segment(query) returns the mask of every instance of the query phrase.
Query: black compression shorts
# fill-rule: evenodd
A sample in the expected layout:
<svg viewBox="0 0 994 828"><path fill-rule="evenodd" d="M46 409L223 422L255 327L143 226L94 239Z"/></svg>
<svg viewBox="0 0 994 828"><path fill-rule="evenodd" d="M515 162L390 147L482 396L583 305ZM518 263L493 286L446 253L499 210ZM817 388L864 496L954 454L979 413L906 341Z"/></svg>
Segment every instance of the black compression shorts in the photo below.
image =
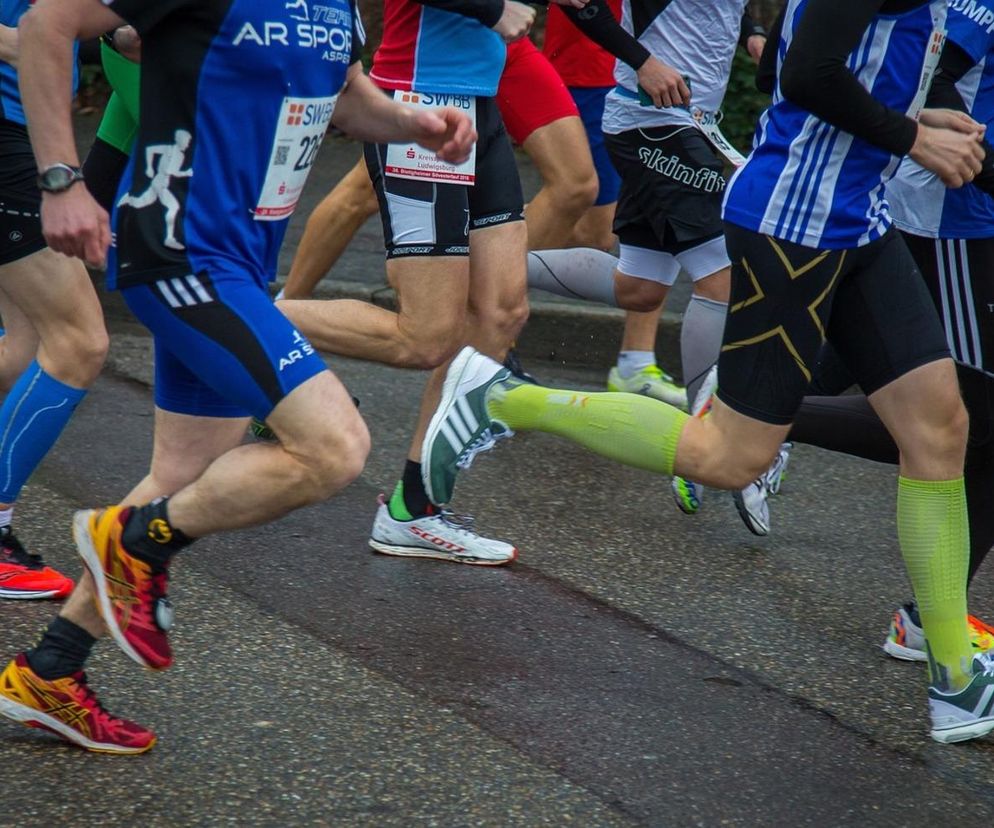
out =
<svg viewBox="0 0 994 828"><path fill-rule="evenodd" d="M0 118L0 265L17 261L42 249L46 246L42 233L40 218L40 192L37 187L37 171L26 128L19 124Z"/></svg>
<svg viewBox="0 0 994 828"><path fill-rule="evenodd" d="M380 206L387 258L414 256L469 256L469 231L523 220L523 197L513 151L494 99L478 97L476 101L478 135L474 186L399 178L385 174L387 144L365 144L365 160Z"/></svg>
<svg viewBox="0 0 994 828"><path fill-rule="evenodd" d="M921 275L899 232L893 230L876 242L852 250L818 250L779 240L726 223L725 236L732 265L732 290L719 365L719 397L727 406L749 417L777 425L790 424L807 390L824 341L829 341L867 396L919 366L950 356L943 329Z"/></svg>

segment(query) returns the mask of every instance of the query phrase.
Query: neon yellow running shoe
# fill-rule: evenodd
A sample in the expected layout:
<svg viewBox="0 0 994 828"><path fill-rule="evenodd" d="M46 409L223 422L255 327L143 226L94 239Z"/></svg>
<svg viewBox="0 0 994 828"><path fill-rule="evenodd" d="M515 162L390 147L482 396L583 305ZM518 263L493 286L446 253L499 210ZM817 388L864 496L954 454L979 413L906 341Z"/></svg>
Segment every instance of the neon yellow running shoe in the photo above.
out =
<svg viewBox="0 0 994 828"><path fill-rule="evenodd" d="M622 377L617 367L612 368L609 373L607 383L607 390L614 392L625 392L638 394L660 400L683 410L687 409L686 389L678 385L673 378L656 365L651 365L639 371L627 378Z"/></svg>

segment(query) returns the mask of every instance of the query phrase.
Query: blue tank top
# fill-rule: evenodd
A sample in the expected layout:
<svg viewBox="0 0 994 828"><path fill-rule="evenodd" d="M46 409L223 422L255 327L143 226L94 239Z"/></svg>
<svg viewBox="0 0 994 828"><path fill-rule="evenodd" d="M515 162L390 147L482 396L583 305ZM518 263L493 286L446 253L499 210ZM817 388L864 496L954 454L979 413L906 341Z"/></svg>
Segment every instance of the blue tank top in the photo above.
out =
<svg viewBox="0 0 994 828"><path fill-rule="evenodd" d="M275 275L278 253L287 225L328 126L348 69L361 52L363 33L350 0L324 0L324 4L260 0L115 0L109 6L136 27L143 37L143 73L139 131L129 167L124 173L112 221L117 241L108 263L109 284L118 287L215 270L243 272L263 285Z"/></svg>
<svg viewBox="0 0 994 828"><path fill-rule="evenodd" d="M774 237L813 248L840 249L859 247L882 237L892 225L884 187L897 170L900 159L886 151L840 130L783 98L778 79L771 105L760 119L751 156L730 181L725 197L724 216L728 222ZM943 28L947 8L944 0L934 0L901 15L877 15L848 59L849 69L876 100L898 111L907 111L915 99L933 30ZM779 49L781 65L808 0L789 0Z"/></svg>

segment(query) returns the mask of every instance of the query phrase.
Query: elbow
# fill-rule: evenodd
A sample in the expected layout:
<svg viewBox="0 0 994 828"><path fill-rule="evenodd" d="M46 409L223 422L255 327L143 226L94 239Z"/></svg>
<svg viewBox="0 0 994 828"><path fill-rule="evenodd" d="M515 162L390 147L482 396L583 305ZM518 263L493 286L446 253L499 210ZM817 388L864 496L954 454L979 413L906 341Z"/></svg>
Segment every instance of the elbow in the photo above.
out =
<svg viewBox="0 0 994 828"><path fill-rule="evenodd" d="M785 62L780 75L780 89L784 98L805 109L810 109L809 105L813 97L811 79L811 74L801 69L791 62Z"/></svg>

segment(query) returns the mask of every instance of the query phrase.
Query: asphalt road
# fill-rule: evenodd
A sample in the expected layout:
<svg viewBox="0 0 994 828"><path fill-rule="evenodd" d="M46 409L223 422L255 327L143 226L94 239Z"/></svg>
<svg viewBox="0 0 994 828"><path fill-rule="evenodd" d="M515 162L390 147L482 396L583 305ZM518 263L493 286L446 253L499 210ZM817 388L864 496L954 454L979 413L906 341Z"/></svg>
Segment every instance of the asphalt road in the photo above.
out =
<svg viewBox="0 0 994 828"><path fill-rule="evenodd" d="M727 494L709 493L703 512L692 519L675 512L664 479L614 466L546 435L521 436L478 462L460 485L457 508L475 512L481 529L517 542L521 562L499 570L377 557L365 545L377 493L391 486L401 466L421 379L418 374L334 359L332 366L359 397L375 448L362 478L337 498L266 527L204 540L177 559L172 590L177 609L176 667L164 675L144 674L107 643L91 663L91 679L110 708L156 729L161 743L142 757L91 757L42 733L0 722L5 811L16 825L180 825L483 826L580 825L989 826L994 818L994 742L943 747L928 740L922 667L888 660L879 650L890 610L908 594L893 539L893 470L799 447L775 509L775 533L757 540L742 527ZM112 316L112 363L23 497L17 531L54 563L76 571L68 529L72 508L114 501L144 473L150 445L149 343L137 328ZM10 654L30 644L55 608L47 604L0 603L3 651ZM550 383L592 386L600 374L542 366ZM973 593L975 611L991 610L993 595L986 569Z"/></svg>

